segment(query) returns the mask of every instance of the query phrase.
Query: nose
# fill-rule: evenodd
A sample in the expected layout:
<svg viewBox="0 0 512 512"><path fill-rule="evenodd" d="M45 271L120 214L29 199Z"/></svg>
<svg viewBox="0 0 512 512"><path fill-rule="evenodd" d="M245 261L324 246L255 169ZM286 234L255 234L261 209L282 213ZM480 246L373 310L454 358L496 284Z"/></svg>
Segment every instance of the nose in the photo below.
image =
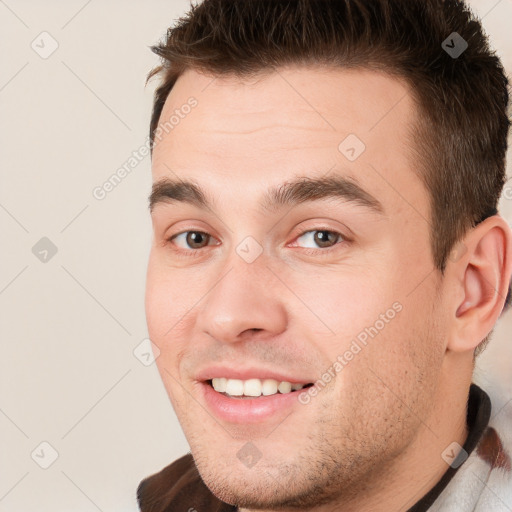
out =
<svg viewBox="0 0 512 512"><path fill-rule="evenodd" d="M260 256L255 262L247 263L235 255L225 267L221 276L205 298L198 314L197 321L197 326L200 331L209 335L219 341L230 343L240 342L258 332L260 336L272 338L285 330L287 323L287 312L283 298L285 294L283 285L266 265L264 258Z"/></svg>

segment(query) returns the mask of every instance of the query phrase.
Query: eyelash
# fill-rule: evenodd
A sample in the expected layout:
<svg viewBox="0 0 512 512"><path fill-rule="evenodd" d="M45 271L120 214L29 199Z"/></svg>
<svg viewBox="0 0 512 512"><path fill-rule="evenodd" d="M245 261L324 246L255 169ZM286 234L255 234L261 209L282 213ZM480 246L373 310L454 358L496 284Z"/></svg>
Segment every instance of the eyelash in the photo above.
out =
<svg viewBox="0 0 512 512"><path fill-rule="evenodd" d="M313 229L309 229L298 234L294 239L298 239L308 233L317 231L319 232L324 231L335 235L342 240L337 242L332 247L321 249L316 249L306 248L302 250L308 255L316 256L318 255L322 256L330 253L335 250L339 249L339 245L350 242L350 239L341 233L324 227L318 227ZM190 249L186 250L182 249L173 249L173 251L181 257L197 257L201 255L201 249L205 249L208 245L199 249ZM173 235L166 240L168 243L173 244L173 239L180 235L188 233L197 233L211 237L208 233L198 230L185 230Z"/></svg>

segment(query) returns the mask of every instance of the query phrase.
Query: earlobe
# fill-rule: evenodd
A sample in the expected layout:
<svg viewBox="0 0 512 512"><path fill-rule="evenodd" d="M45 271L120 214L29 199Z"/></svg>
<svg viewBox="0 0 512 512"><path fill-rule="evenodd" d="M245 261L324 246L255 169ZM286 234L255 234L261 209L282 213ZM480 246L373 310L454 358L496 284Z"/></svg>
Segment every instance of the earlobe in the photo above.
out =
<svg viewBox="0 0 512 512"><path fill-rule="evenodd" d="M493 328L502 311L508 291L512 269L512 230L500 215L494 215L479 224L468 233L464 241L467 251L461 259L454 263L453 274L459 277L456 284L461 288L455 307L455 313L452 319L452 327L447 348L453 351L461 352L474 350Z"/></svg>

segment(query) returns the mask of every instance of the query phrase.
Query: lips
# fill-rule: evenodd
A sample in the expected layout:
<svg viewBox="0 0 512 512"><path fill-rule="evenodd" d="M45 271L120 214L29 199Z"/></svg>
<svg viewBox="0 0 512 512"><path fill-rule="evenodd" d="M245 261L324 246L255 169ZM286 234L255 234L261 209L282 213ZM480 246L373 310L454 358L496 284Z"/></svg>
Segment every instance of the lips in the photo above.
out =
<svg viewBox="0 0 512 512"><path fill-rule="evenodd" d="M227 367L227 366L218 365L202 369L197 372L195 376L195 381L204 382L217 378L235 379L245 381L251 379L272 379L278 382L289 382L293 384L302 384L304 385L315 382L316 378L312 376L302 375L298 372L287 374L280 371L262 367L258 368L254 367L244 367L241 365Z"/></svg>
<svg viewBox="0 0 512 512"><path fill-rule="evenodd" d="M206 368L196 374L196 379L201 385L202 397L207 407L215 417L230 423L245 424L262 422L285 415L289 415L294 408L303 407L298 399L300 393L313 384L314 379L288 375L270 369L254 368L249 369L220 367Z"/></svg>

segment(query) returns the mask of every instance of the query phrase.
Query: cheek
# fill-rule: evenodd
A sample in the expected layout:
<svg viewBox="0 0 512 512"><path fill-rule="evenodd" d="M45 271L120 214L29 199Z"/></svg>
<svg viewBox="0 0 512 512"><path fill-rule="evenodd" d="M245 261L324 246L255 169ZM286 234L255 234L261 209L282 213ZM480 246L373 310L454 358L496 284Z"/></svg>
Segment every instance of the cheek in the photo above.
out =
<svg viewBox="0 0 512 512"><path fill-rule="evenodd" d="M370 371L371 380L380 383L379 377L391 385L399 385L412 379L413 383L426 379L431 380L440 366L444 351L441 326L438 321L438 312L430 293L407 294L405 289L398 290L389 283L381 284L376 280L374 288L367 288L352 301L347 303L345 308L340 307L340 318L337 328L339 335L340 346L345 352L342 361L344 378L359 380ZM376 387L386 388L382 382Z"/></svg>
<svg viewBox="0 0 512 512"><path fill-rule="evenodd" d="M402 310L389 323L375 339L371 341L372 346L369 352L368 366L373 370L374 376L380 383L383 392L395 394L407 403L412 402L427 403L438 379L444 353L442 334L435 320L435 310L429 311L428 301L423 303L423 310L416 309L415 305L404 301Z"/></svg>
<svg viewBox="0 0 512 512"><path fill-rule="evenodd" d="M183 353L187 346L187 342L190 337L190 330L193 326L194 316L189 303L194 304L194 298L192 294L186 295L187 288L185 283L176 280L180 272L170 272L164 265L159 265L156 257L152 256L149 262L146 281L145 300L145 310L147 326L150 339L160 350L159 356L155 361L166 388L170 396L173 389L178 385L174 379L180 380L179 369L179 363Z"/></svg>
<svg viewBox="0 0 512 512"><path fill-rule="evenodd" d="M161 257L153 251L149 260L146 278L145 299L145 312L150 338L154 341L176 337L176 329L182 329L182 324L179 319L186 316L189 301L187 297L192 295L186 292L190 287L179 271L170 269L161 261Z"/></svg>
<svg viewBox="0 0 512 512"><path fill-rule="evenodd" d="M396 296L391 291L391 287L387 281L360 275L346 276L335 284L331 284L329 288L323 288L326 293L318 294L321 298L319 315L333 332L333 341L338 349L343 348L353 340L358 339L365 341L373 339L373 334L380 338L382 333L388 330L389 325L399 320L400 314L393 308L393 304L397 303ZM384 314L386 322L381 319Z"/></svg>
<svg viewBox="0 0 512 512"><path fill-rule="evenodd" d="M340 403L347 402L347 396L351 398L346 405L347 409L346 413L359 427L370 435L378 431L392 443L396 444L398 439L410 436L421 424L421 420L431 409L439 376L443 354L442 345L439 341L439 331L424 315L406 310L405 305L403 310L378 334L373 338L369 338L367 344L341 371L337 392Z"/></svg>

